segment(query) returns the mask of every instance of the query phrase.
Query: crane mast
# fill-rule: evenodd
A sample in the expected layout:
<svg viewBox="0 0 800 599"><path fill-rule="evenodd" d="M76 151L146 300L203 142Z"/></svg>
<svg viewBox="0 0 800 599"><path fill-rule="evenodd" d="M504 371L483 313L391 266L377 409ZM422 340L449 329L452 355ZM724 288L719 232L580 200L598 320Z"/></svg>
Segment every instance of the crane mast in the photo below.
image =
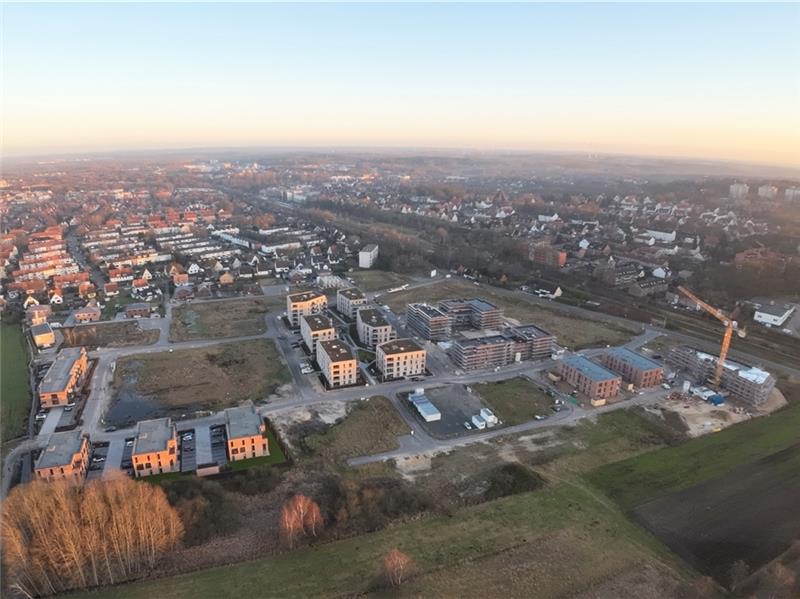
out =
<svg viewBox="0 0 800 599"><path fill-rule="evenodd" d="M694 302L705 311L721 321L725 329L718 359L711 382L713 386L718 387L720 382L725 363L729 350L734 330L737 328L737 323L730 317L718 309L710 305L696 296L689 289L679 285L678 290L689 299Z"/></svg>

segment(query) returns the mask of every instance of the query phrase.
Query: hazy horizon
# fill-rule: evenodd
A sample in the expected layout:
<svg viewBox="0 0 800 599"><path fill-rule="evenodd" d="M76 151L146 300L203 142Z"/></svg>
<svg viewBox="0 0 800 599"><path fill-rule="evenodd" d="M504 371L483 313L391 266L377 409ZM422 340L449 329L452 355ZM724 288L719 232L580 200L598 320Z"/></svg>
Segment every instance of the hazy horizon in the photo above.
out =
<svg viewBox="0 0 800 599"><path fill-rule="evenodd" d="M800 166L800 80L795 73L800 59L800 39L792 35L800 21L798 5L582 5L579 12L574 5L228 5L206 4L149 5L11 5L4 5L3 155L10 158L137 151L204 150L247 148L349 149L595 154L740 163L793 168Z"/></svg>

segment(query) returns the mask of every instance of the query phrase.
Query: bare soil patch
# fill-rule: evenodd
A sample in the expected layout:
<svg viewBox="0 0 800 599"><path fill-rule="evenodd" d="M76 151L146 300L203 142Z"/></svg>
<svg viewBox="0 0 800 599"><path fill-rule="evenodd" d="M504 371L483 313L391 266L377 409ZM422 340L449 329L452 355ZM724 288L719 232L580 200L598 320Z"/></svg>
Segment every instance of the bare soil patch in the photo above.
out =
<svg viewBox="0 0 800 599"><path fill-rule="evenodd" d="M142 330L137 321L123 321L98 324L91 324L62 328L61 331L64 337L63 347L87 346L92 347L121 347L145 345L150 345L157 342L159 338L159 330Z"/></svg>
<svg viewBox="0 0 800 599"><path fill-rule="evenodd" d="M263 298L252 299L213 301L181 305L173 309L170 336L170 341L182 341L211 338L225 338L257 335L266 332L265 315L275 303Z"/></svg>

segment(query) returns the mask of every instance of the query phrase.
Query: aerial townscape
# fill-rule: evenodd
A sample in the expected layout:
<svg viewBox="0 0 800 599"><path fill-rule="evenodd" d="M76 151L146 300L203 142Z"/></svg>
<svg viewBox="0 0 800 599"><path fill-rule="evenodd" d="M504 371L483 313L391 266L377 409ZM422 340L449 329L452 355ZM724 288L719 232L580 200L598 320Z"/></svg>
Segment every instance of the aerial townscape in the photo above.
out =
<svg viewBox="0 0 800 599"><path fill-rule="evenodd" d="M124 145L82 151L5 152L0 182L0 388L2 597L354 597L721 598L790 599L800 592L800 163L620 153L426 148L417 144L270 146L186 143L169 140L158 150ZM108 23L157 8L99 6L81 10L110 10ZM216 15L276 14L277 7L254 6ZM49 8L8 8L19 24ZM531 5L518 10L544 14L553 7ZM181 5L179 14L199 14L200 6Z"/></svg>

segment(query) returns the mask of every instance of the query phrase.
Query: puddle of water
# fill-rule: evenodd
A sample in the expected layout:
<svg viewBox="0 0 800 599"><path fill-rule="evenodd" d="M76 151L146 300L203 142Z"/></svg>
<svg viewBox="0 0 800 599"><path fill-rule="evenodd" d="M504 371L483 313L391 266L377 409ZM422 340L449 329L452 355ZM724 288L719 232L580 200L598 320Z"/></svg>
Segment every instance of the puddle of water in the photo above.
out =
<svg viewBox="0 0 800 599"><path fill-rule="evenodd" d="M115 395L105 416L105 420L108 424L120 427L130 426L141 420L156 418L163 414L162 407L153 397L142 394L138 391L138 381L142 363L138 361L131 361L127 365Z"/></svg>

